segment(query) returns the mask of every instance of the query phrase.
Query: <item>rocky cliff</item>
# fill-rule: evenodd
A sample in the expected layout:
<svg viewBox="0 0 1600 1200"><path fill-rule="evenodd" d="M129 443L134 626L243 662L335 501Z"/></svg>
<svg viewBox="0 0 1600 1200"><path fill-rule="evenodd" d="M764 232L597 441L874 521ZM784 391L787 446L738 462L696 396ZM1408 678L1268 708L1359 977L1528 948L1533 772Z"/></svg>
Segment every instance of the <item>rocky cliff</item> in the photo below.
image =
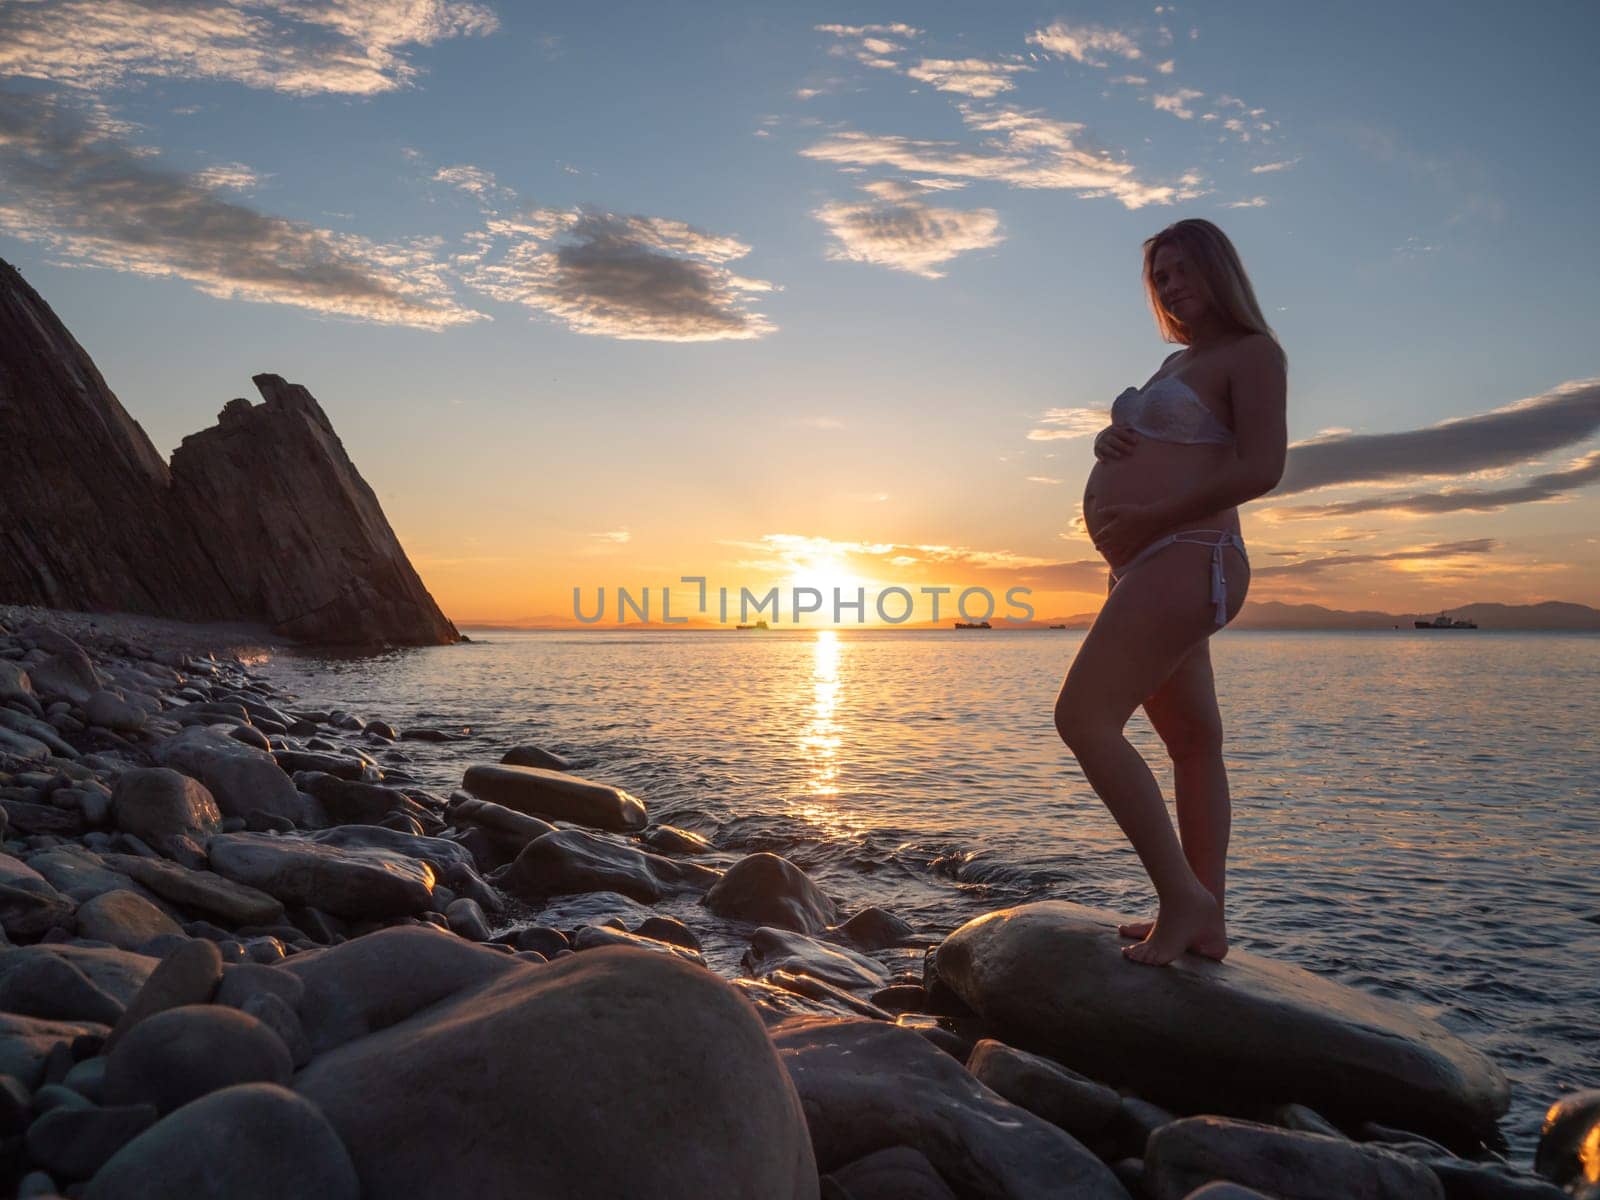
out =
<svg viewBox="0 0 1600 1200"><path fill-rule="evenodd" d="M0 261L0 601L93 611L128 611L195 620L249 620L304 641L363 645L448 643L459 638L412 568L371 490L350 460L321 407L305 388L266 373L253 379L266 402L229 401L215 427L186 438L169 467L113 394L87 354L12 265Z"/></svg>

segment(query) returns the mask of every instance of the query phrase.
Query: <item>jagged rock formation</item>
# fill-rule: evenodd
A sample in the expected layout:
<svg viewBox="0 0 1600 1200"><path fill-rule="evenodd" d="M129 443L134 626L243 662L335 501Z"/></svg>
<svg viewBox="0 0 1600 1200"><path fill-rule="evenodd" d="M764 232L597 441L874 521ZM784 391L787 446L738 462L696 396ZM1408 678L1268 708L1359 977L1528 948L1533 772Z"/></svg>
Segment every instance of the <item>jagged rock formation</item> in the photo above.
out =
<svg viewBox="0 0 1600 1200"><path fill-rule="evenodd" d="M127 611L193 620L244 620L268 623L277 632L310 642L357 644L442 644L460 636L432 599L406 557L371 490L345 452L325 413L307 390L268 373L253 378L266 403L230 400L215 427L185 439L169 467L111 391L89 357L47 305L11 265L0 260L0 601L95 611Z"/></svg>

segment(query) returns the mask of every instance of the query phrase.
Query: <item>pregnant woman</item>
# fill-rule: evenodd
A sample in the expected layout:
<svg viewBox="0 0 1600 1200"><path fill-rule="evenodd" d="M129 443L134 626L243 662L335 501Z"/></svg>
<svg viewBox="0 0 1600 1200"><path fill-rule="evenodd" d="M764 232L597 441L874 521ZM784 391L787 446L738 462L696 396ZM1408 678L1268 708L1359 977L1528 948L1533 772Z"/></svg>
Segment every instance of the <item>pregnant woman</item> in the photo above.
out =
<svg viewBox="0 0 1600 1200"><path fill-rule="evenodd" d="M1123 948L1126 958L1160 966L1189 951L1220 960L1228 948L1223 910L1230 802L1208 638L1236 615L1248 590L1249 568L1236 507L1273 489L1282 475L1286 451L1286 359L1262 314L1235 248L1219 228L1203 219L1177 221L1144 243L1144 284L1163 339L1185 347L1167 359L1143 389L1129 388L1114 400L1111 425L1099 434L1082 505L1086 531L1110 566L1109 595L1076 654L1056 701L1055 727L1138 853L1159 899L1156 920L1120 926L1122 935L1142 939ZM1180 842L1151 769L1123 734L1126 722L1141 704L1173 761Z"/></svg>

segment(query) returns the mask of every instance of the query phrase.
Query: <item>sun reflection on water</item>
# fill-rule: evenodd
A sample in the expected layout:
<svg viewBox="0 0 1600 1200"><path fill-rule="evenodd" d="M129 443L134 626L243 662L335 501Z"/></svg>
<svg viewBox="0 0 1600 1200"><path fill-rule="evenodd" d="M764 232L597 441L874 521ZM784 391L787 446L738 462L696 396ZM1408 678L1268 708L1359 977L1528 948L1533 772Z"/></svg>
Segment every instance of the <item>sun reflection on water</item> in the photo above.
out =
<svg viewBox="0 0 1600 1200"><path fill-rule="evenodd" d="M834 630L817 631L813 647L812 670L812 700L808 720L798 736L797 744L805 771L801 793L794 798L790 811L835 835L846 834L867 828L870 823L838 806L841 750L844 742L839 714L842 696L841 661L845 645Z"/></svg>

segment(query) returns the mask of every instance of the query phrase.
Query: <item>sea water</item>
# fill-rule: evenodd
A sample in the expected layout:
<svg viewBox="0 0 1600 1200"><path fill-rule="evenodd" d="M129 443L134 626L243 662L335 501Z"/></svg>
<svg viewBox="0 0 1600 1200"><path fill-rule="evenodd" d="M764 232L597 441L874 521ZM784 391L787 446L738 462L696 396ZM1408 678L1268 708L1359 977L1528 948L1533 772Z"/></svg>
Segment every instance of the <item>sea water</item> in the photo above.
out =
<svg viewBox="0 0 1600 1200"><path fill-rule="evenodd" d="M1151 916L1155 901L1140 863L1052 728L1052 704L1082 635L1079 631L470 631L473 643L355 658L280 656L266 675L310 704L344 706L394 723L473 731L468 741L401 745L421 783L445 791L459 785L463 769L524 741L564 753L584 775L623 787L646 800L653 818L705 833L728 855L771 849L800 865L848 911L878 903L935 935L993 908L1050 897ZM1544 1108L1566 1091L1600 1085L1594 1028L1600 1016L1600 635L1407 630L1375 632L1223 632L1211 642L1234 803L1227 908L1231 943L1405 1004L1487 1052L1513 1080L1513 1107L1502 1127L1520 1164L1531 1154ZM1159 740L1141 712L1128 729L1171 799L1171 773ZM709 942L712 964L732 974L741 942ZM683 913L702 931L709 914Z"/></svg>

